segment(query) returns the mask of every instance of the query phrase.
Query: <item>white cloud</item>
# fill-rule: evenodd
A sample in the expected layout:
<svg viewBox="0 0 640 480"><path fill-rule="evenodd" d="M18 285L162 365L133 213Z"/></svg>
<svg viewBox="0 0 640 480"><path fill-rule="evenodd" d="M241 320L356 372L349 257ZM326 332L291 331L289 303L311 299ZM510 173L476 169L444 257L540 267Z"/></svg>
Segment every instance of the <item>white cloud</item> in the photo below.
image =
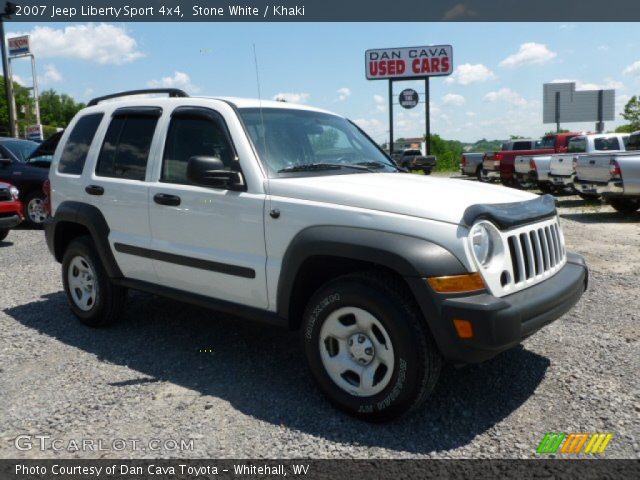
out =
<svg viewBox="0 0 640 480"><path fill-rule="evenodd" d="M472 111L469 111L464 114L468 117L471 117L472 118L476 116L476 113Z"/></svg>
<svg viewBox="0 0 640 480"><path fill-rule="evenodd" d="M640 76L640 60L637 61L627 66L623 72L624 74L629 75L636 76Z"/></svg>
<svg viewBox="0 0 640 480"><path fill-rule="evenodd" d="M526 106L527 102L521 95L514 91L508 88L503 88L499 90L491 92L485 95L484 99L489 102L494 103L505 103L516 106L521 107Z"/></svg>
<svg viewBox="0 0 640 480"><path fill-rule="evenodd" d="M30 43L32 52L39 58L67 58L84 60L101 64L113 64L117 65L129 63L145 55L138 50L137 41L128 33L124 27L104 23L102 24L94 24L74 25L59 29L42 26L36 26L30 32L13 33L8 36L30 35Z"/></svg>
<svg viewBox="0 0 640 480"><path fill-rule="evenodd" d="M552 51L544 44L532 42L526 42L528 43L521 44L518 52L509 56L500 62L499 66L504 67L515 68L527 65L542 64L547 63L557 57L557 53Z"/></svg>
<svg viewBox="0 0 640 480"><path fill-rule="evenodd" d="M496 78L495 74L487 67L482 64L470 64L469 63L460 65L455 69L454 73L445 80L445 82L451 84L456 83L462 85L466 85L474 83L483 82Z"/></svg>
<svg viewBox="0 0 640 480"><path fill-rule="evenodd" d="M612 78L608 77L605 78L603 83L598 83L584 82L579 80L571 79L555 79L550 83L576 83L576 90L589 90L612 89L623 89L625 88L623 83Z"/></svg>
<svg viewBox="0 0 640 480"><path fill-rule="evenodd" d="M457 94L446 94L442 99L443 104L448 105L457 106L461 106L465 104L466 100L464 96Z"/></svg>
<svg viewBox="0 0 640 480"><path fill-rule="evenodd" d="M382 96L377 94L373 94L373 99L376 105L376 109L381 112L385 112L386 110L386 101L385 97Z"/></svg>
<svg viewBox="0 0 640 480"><path fill-rule="evenodd" d="M343 101L347 99L351 94L351 90L350 89L346 87L342 87L337 90L338 96L338 100Z"/></svg>
<svg viewBox="0 0 640 480"><path fill-rule="evenodd" d="M55 83L60 82L64 79L61 74L53 64L49 64L44 67L43 83Z"/></svg>
<svg viewBox="0 0 640 480"><path fill-rule="evenodd" d="M27 85L23 78L18 75L13 74L12 78L13 82L13 83L17 83L23 86L25 86Z"/></svg>
<svg viewBox="0 0 640 480"><path fill-rule="evenodd" d="M597 48L598 51L607 51L611 48L607 45L599 45Z"/></svg>
<svg viewBox="0 0 640 480"><path fill-rule="evenodd" d="M282 92L272 96L273 100L285 100L286 102L303 104L308 102L310 95L309 93L304 93Z"/></svg>
<svg viewBox="0 0 640 480"><path fill-rule="evenodd" d="M177 88L185 90L192 93L196 93L201 89L192 83L189 75L183 72L176 71L173 76L162 77L160 80L151 80L146 84L152 88Z"/></svg>

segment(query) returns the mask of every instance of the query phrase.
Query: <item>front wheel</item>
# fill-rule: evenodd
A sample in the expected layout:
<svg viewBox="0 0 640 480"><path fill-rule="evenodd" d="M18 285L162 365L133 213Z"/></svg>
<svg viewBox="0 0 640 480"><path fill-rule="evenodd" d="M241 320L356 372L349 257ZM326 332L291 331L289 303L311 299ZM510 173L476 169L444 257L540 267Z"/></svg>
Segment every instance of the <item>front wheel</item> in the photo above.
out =
<svg viewBox="0 0 640 480"><path fill-rule="evenodd" d="M640 208L640 199L626 198L613 198L609 200L609 202L613 208L617 211L622 213L629 214L633 213Z"/></svg>
<svg viewBox="0 0 640 480"><path fill-rule="evenodd" d="M115 322L120 316L124 308L127 295L127 290L112 283L102 265L93 243L89 237L79 237L71 242L64 254L62 264L62 273L64 289L72 311L79 320L86 325L93 327L105 326Z"/></svg>
<svg viewBox="0 0 640 480"><path fill-rule="evenodd" d="M328 282L313 295L305 311L302 330L305 352L312 374L323 392L336 407L362 419L375 422L389 421L416 409L431 393L438 379L442 362L441 357L419 310L398 279L373 272L347 275Z"/></svg>

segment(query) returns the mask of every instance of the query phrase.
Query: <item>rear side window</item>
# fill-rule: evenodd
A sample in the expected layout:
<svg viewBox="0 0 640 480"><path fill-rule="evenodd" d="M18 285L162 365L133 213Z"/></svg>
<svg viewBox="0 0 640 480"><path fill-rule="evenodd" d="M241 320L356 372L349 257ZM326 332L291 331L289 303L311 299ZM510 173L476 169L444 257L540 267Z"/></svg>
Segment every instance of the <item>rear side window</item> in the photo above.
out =
<svg viewBox="0 0 640 480"><path fill-rule="evenodd" d="M629 138L627 145L627 150L640 150L640 134L632 134Z"/></svg>
<svg viewBox="0 0 640 480"><path fill-rule="evenodd" d="M521 151L522 150L529 150L533 147L530 141L519 141L521 142L516 141L513 145L513 150Z"/></svg>
<svg viewBox="0 0 640 480"><path fill-rule="evenodd" d="M124 114L114 116L108 129L98 159L96 170L96 175L101 176L144 181L150 147L158 119L156 115Z"/></svg>
<svg viewBox="0 0 640 480"><path fill-rule="evenodd" d="M599 151L616 150L620 150L620 145L617 137L611 137L607 138L598 138L594 140L594 146L595 150Z"/></svg>
<svg viewBox="0 0 640 480"><path fill-rule="evenodd" d="M569 141L568 148L568 153L582 153L586 152L587 148L587 142L586 138L582 137L574 137Z"/></svg>
<svg viewBox="0 0 640 480"><path fill-rule="evenodd" d="M88 152L98 127L103 117L102 113L84 115L76 123L68 138L61 154L58 166L58 172L68 174L74 174L79 175L82 173Z"/></svg>

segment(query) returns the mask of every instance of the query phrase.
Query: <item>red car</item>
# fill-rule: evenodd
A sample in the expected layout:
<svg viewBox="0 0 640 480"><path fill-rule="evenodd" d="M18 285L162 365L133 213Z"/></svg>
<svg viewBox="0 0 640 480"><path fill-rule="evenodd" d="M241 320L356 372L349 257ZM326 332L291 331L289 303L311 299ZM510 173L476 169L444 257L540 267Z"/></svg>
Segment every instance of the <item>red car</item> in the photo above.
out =
<svg viewBox="0 0 640 480"><path fill-rule="evenodd" d="M18 225L24 220L23 211L23 206L19 199L19 190L11 184L0 182L0 241L4 240L7 236L10 229Z"/></svg>

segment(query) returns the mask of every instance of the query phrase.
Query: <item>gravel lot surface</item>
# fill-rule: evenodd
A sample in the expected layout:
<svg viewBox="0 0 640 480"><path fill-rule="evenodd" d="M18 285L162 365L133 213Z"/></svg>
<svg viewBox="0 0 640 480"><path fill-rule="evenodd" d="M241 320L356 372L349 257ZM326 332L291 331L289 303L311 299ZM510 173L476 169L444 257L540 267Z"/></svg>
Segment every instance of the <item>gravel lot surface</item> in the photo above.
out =
<svg viewBox="0 0 640 480"><path fill-rule="evenodd" d="M575 309L516 348L484 364L460 369L446 368L432 400L413 416L389 425L369 425L334 411L318 392L307 373L297 334L245 323L204 310L146 294L132 293L125 320L109 329L95 330L79 325L67 307L60 280L60 267L47 251L42 231L13 230L0 249L0 458L97 457L357 458L464 457L471 458L535 457L535 449L546 431L611 432L614 436L604 455L611 458L640 458L640 330L640 213L625 218L605 205L584 202L577 197L567 196L558 199L568 249L585 255L591 269L590 288ZM16 450L13 440L20 434L49 436L65 448L70 440L102 440L104 451ZM149 449L151 439L193 441L193 450L177 451L171 442L157 451ZM127 448L120 452L113 439L127 439ZM132 439L139 440L136 451L131 448Z"/></svg>

